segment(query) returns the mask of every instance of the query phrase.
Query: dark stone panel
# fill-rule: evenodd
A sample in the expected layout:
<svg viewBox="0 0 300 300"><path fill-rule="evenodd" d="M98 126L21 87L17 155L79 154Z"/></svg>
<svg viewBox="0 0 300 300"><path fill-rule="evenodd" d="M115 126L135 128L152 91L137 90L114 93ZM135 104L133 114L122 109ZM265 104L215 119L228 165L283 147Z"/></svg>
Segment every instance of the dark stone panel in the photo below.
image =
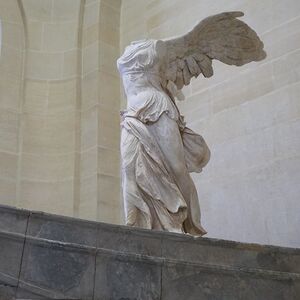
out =
<svg viewBox="0 0 300 300"><path fill-rule="evenodd" d="M296 249L250 244L246 244L229 241L194 237L190 236L87 221L42 213L34 213L0 205L0 300L24 299L29 300L45 299L84 300L96 299L103 300L164 300L223 299L236 300L284 299L293 300L300 299L300 249ZM280 273L276 271L291 273Z"/></svg>
<svg viewBox="0 0 300 300"><path fill-rule="evenodd" d="M148 259L137 256L134 257L126 255L104 253L100 251L97 255L95 287L95 293L94 300L159 300L160 300L161 290L161 261Z"/></svg>
<svg viewBox="0 0 300 300"><path fill-rule="evenodd" d="M300 279L296 281L294 281L293 289L291 290L293 290L292 299L295 300L299 300L300 296Z"/></svg>
<svg viewBox="0 0 300 300"><path fill-rule="evenodd" d="M162 253L163 257L185 261L193 262L217 264L228 265L247 265L256 264L255 259L257 253L245 250L243 252L233 248L226 248L218 246L207 244L198 243L197 241L192 242L190 241L185 241L179 238L173 237L174 238L164 239L162 245Z"/></svg>
<svg viewBox="0 0 300 300"><path fill-rule="evenodd" d="M0 205L0 210L0 300L14 300L15 298L20 270L26 230L29 213L29 211L16 209L14 208Z"/></svg>
<svg viewBox="0 0 300 300"><path fill-rule="evenodd" d="M13 293L14 293L17 287L19 274L20 272L22 255L23 251L24 243L24 236L16 234L0 232L0 284L1 288L0 295L0 299L7 297Z"/></svg>
<svg viewBox="0 0 300 300"><path fill-rule="evenodd" d="M24 299L42 299L46 298L55 299L83 299L87 300L92 299L93 295L95 266L95 262L96 248L76 247L64 244L38 240L27 238L24 251L19 286L17 294L19 298L30 297Z"/></svg>
<svg viewBox="0 0 300 300"><path fill-rule="evenodd" d="M0 279L0 299L3 300L15 300L16 289L15 287L11 287L4 284L3 284Z"/></svg>
<svg viewBox="0 0 300 300"><path fill-rule="evenodd" d="M257 262L257 268L286 272L300 273L300 248L298 251L295 249L284 249L267 247L263 251L257 252L256 260Z"/></svg>
<svg viewBox="0 0 300 300"><path fill-rule="evenodd" d="M97 228L98 224L95 222L85 221L73 218L44 214L46 213L33 213L30 215L27 234L29 236L45 239L64 242L91 246L96 247L97 233Z"/></svg>
<svg viewBox="0 0 300 300"><path fill-rule="evenodd" d="M118 251L129 253L135 253L144 255L155 256L161 257L161 237L154 234L154 232L149 230L140 230L129 227L121 226L115 226L100 224L98 230L97 248L101 248L112 249Z"/></svg>
<svg viewBox="0 0 300 300"><path fill-rule="evenodd" d="M35 293L34 290L35 290L34 287L30 287L30 289L25 283L25 285L21 282L18 288L18 292L16 292L20 295L22 295L22 298L19 297L19 296L15 299L18 300L45 300L56 299L54 294L53 294L54 296L53 297L48 295L49 296L43 296L42 293L46 291L41 290L41 289ZM59 299L67 300L69 298L67 298L63 296Z"/></svg>
<svg viewBox="0 0 300 300"><path fill-rule="evenodd" d="M30 213L29 211L14 208L0 205L0 230L3 231L22 234L25 234L26 230L28 217Z"/></svg>
<svg viewBox="0 0 300 300"><path fill-rule="evenodd" d="M170 236L170 234L167 239L163 239L162 244L162 256L166 258L176 259L184 261L225 265L239 267L260 268L270 270L285 272L291 272L300 273L300 249L295 249L275 247L266 246L251 244L245 244L233 242L221 241L214 241L213 239L193 238L189 238L185 239L177 235Z"/></svg>
<svg viewBox="0 0 300 300"><path fill-rule="evenodd" d="M221 268L211 269L194 265L166 263L163 268L162 283L162 300L180 300L184 299L195 300L262 300L270 299L275 300L297 300L294 297L297 283L291 279L285 278L278 278L276 279L258 274L249 274L238 271L227 271Z"/></svg>

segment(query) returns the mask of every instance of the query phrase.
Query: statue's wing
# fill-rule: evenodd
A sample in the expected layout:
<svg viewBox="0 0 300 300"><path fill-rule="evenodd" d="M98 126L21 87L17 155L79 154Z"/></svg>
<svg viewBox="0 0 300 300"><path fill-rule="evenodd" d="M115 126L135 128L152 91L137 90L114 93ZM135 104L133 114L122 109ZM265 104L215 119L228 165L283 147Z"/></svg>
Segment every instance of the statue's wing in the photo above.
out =
<svg viewBox="0 0 300 300"><path fill-rule="evenodd" d="M179 91L183 86L189 84L192 77L196 77L202 73L204 77L209 77L213 76L212 60L216 59L226 64L240 66L253 61L259 61L265 58L266 54L263 49L264 45L255 32L247 24L236 18L245 15L241 12L226 12L206 18L198 24L188 33L180 37L167 40L163 40L165 50L164 63L161 69L162 85L166 88L175 84Z"/></svg>

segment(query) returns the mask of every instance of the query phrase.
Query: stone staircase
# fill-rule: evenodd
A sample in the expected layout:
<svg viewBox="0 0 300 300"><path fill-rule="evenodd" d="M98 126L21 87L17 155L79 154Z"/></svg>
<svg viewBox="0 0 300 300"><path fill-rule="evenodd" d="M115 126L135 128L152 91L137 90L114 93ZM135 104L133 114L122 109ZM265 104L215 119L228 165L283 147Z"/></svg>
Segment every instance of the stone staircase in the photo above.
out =
<svg viewBox="0 0 300 300"><path fill-rule="evenodd" d="M136 300L213 300L217 299L228 300L240 299L245 300L261 299L265 300L300 299L300 249L285 248L194 237L185 235L151 231L101 223L0 206L0 300L27 299Z"/></svg>

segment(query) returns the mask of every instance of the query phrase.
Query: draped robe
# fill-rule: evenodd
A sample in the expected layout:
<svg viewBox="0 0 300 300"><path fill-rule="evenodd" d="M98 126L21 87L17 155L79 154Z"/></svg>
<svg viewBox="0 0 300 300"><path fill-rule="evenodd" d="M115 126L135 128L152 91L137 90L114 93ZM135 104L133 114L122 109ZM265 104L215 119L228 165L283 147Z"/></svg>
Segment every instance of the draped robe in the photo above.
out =
<svg viewBox="0 0 300 300"><path fill-rule="evenodd" d="M196 189L189 173L194 172L200 172L210 159L210 152L203 138L185 126L185 122L180 114L173 97L162 88L159 75L160 59L158 52L156 40L144 40L132 43L126 49L124 53L118 60L118 68L122 76L124 86L127 97L127 109L122 114L121 150L122 166L122 184L126 221L127 225L151 229L202 235L206 233L200 223L200 208Z"/></svg>

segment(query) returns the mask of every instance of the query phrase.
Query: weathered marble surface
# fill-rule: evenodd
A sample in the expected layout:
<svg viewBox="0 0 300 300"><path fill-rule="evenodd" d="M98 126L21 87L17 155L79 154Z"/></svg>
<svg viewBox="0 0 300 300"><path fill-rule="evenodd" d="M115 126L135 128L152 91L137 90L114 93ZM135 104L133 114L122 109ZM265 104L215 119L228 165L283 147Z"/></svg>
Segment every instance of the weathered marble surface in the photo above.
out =
<svg viewBox="0 0 300 300"><path fill-rule="evenodd" d="M59 299L140 300L225 299L297 299L300 291L300 249L285 248L202 238L158 231L154 231L87 221L77 219L22 210L0 206L0 300L31 299Z"/></svg>
<svg viewBox="0 0 300 300"><path fill-rule="evenodd" d="M127 101L127 109L123 113L121 144L123 194L126 220L126 224L131 226L180 233L189 233L195 235L204 235L207 231L201 226L199 201L197 191L189 173L195 172L200 173L210 159L210 151L202 136L187 128L183 116L181 116L175 100L183 100L182 88L190 84L191 78L197 78L201 73L205 78L213 75L212 61L215 59L229 65L241 66L254 61L259 61L265 58L266 54L263 49L264 45L254 31L238 18L243 16L243 12L228 12L209 17L201 21L189 32L181 37L164 40L147 39L131 42L117 62L118 68L122 78Z"/></svg>

